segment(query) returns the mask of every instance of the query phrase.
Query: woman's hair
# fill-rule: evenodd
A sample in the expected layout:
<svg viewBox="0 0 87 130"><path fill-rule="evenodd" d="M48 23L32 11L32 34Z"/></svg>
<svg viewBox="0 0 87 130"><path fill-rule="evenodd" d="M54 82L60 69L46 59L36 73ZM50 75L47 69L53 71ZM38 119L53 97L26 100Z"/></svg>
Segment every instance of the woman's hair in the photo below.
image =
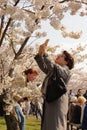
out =
<svg viewBox="0 0 87 130"><path fill-rule="evenodd" d="M69 69L72 69L74 66L74 60L72 56L71 57L71 53L70 55L67 51L63 51L64 56L65 54L65 59L67 62L67 67L68 65Z"/></svg>
<svg viewBox="0 0 87 130"><path fill-rule="evenodd" d="M28 97L23 97L24 102L25 101L28 101Z"/></svg>
<svg viewBox="0 0 87 130"><path fill-rule="evenodd" d="M38 73L35 69L31 68L30 68L24 71L25 76L26 75L34 73L34 74L38 75Z"/></svg>
<svg viewBox="0 0 87 130"><path fill-rule="evenodd" d="M84 96L79 96L78 99L78 103L85 103L86 102L86 98L82 97Z"/></svg>
<svg viewBox="0 0 87 130"><path fill-rule="evenodd" d="M32 68L28 68L30 69L26 69L26 70L22 72L27 76L27 82L31 81L30 80L30 79L29 75L34 74L34 80L36 76L37 78L38 74L37 70L36 70Z"/></svg>

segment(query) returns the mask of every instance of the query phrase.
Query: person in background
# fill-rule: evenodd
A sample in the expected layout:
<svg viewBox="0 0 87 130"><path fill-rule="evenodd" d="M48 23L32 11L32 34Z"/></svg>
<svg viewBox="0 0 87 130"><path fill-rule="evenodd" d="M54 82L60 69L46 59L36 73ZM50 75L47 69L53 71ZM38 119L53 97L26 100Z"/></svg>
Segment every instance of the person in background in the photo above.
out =
<svg viewBox="0 0 87 130"><path fill-rule="evenodd" d="M28 98L29 97L27 97L22 98L24 99L25 105L24 114L25 112L26 119L28 119L30 111L30 102Z"/></svg>
<svg viewBox="0 0 87 130"><path fill-rule="evenodd" d="M39 115L41 119L42 117L42 105L38 98L36 98L35 103L35 111L36 119L38 119Z"/></svg>
<svg viewBox="0 0 87 130"><path fill-rule="evenodd" d="M87 89L83 95L87 100Z"/></svg>
<svg viewBox="0 0 87 130"><path fill-rule="evenodd" d="M78 102L78 100L76 96L72 96L74 97L71 97L71 102L69 108L69 122L71 123L80 124L81 122L80 123L81 117L81 107Z"/></svg>
<svg viewBox="0 0 87 130"><path fill-rule="evenodd" d="M82 130L87 130L87 104L86 102L84 109L83 117L82 122Z"/></svg>
<svg viewBox="0 0 87 130"><path fill-rule="evenodd" d="M82 92L81 89L78 89L76 96L78 98L80 96L82 96Z"/></svg>
<svg viewBox="0 0 87 130"><path fill-rule="evenodd" d="M75 94L74 94L72 89L70 89L68 94L69 102L70 103L73 96L75 96Z"/></svg>
<svg viewBox="0 0 87 130"><path fill-rule="evenodd" d="M13 97L13 98L15 102L15 106L14 106L18 119L19 126L20 130L25 130L25 120L24 115L22 109L19 104L18 101L20 100L20 96L16 95L14 96Z"/></svg>
<svg viewBox="0 0 87 130"><path fill-rule="evenodd" d="M24 73L26 76L27 82L31 81L31 82L36 79L37 75L38 77L38 72L34 69L32 68L28 68L30 69L26 69L24 72Z"/></svg>
<svg viewBox="0 0 87 130"><path fill-rule="evenodd" d="M56 66L57 72L59 76L63 78L64 82L67 84L70 78L71 74L70 75L70 71L74 66L74 60L73 58L66 50L61 53L61 54L56 56L54 64L50 59L49 59L47 54L46 54L48 42L49 42L49 39L47 39L41 46L40 44L39 50L35 57L34 57L39 67L46 75L45 79L44 79L41 91L43 96L44 101L43 106L43 112L41 124L41 130L67 130L67 120L68 104L68 95L67 93L63 95L58 99L51 103L49 103L45 100L46 90L48 83L48 81L52 73L53 75L54 71L54 67Z"/></svg>
<svg viewBox="0 0 87 130"><path fill-rule="evenodd" d="M30 106L31 106L30 113L30 114L35 115L35 105L31 99Z"/></svg>
<svg viewBox="0 0 87 130"><path fill-rule="evenodd" d="M86 100L83 96L79 96L78 99L78 103L80 104L81 108L81 118L82 130L87 130L87 107Z"/></svg>

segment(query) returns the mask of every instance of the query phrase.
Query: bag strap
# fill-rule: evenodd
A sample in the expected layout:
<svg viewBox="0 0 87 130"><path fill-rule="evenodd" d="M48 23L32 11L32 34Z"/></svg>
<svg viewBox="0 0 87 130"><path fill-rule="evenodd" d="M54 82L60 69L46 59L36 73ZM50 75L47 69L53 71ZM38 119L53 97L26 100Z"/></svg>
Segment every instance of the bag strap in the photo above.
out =
<svg viewBox="0 0 87 130"><path fill-rule="evenodd" d="M59 84L62 86L66 87L66 85L62 77L58 75L58 73L56 65L54 65L54 71L56 80L58 80Z"/></svg>

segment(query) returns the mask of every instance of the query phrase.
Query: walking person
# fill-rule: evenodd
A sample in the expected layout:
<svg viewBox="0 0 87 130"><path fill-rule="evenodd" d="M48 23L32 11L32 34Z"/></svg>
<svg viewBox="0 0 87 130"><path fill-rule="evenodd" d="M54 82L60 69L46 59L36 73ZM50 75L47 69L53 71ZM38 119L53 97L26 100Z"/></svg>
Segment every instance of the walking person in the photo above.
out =
<svg viewBox="0 0 87 130"><path fill-rule="evenodd" d="M25 97L23 98L25 103L25 107L24 111L26 119L30 118L29 117L30 111L30 102L28 98L29 97Z"/></svg>
<svg viewBox="0 0 87 130"><path fill-rule="evenodd" d="M43 107L43 114L41 124L41 130L67 130L67 120L68 104L68 95L67 93L63 94L60 98L50 103L48 103L45 99L46 91L48 83L49 80L52 73L54 73L54 66L56 66L57 72L60 77L62 77L62 78L67 85L69 78L70 80L70 70L73 68L74 64L74 60L70 54L66 51L63 51L61 55L57 55L56 60L55 58L55 63L52 63L49 59L47 53L46 55L47 45L49 41L49 39L47 39L41 46L40 44L39 50L35 57L35 59L39 67L46 75L46 76L43 82L42 89L41 89L44 100Z"/></svg>
<svg viewBox="0 0 87 130"><path fill-rule="evenodd" d="M35 111L36 119L38 119L40 115L40 118L42 118L42 105L40 101L38 100L41 100L36 98L35 103Z"/></svg>
<svg viewBox="0 0 87 130"><path fill-rule="evenodd" d="M25 118L21 107L18 102L21 98L19 97L21 96L15 95L13 98L15 102L15 103L14 107L17 115L19 126L20 130L25 130Z"/></svg>

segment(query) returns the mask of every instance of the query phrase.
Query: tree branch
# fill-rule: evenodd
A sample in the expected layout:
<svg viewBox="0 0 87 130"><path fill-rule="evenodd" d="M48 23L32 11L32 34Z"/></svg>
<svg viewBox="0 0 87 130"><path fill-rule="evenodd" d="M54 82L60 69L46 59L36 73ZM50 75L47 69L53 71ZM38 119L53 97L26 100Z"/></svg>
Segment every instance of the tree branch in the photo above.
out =
<svg viewBox="0 0 87 130"><path fill-rule="evenodd" d="M3 28L4 20L4 14L1 18L1 23L0 32L0 36Z"/></svg>
<svg viewBox="0 0 87 130"><path fill-rule="evenodd" d="M87 4L87 2L83 0L78 0L80 1L76 0L60 0L57 2L61 3L68 2L72 1L70 2L75 2L85 4Z"/></svg>
<svg viewBox="0 0 87 130"><path fill-rule="evenodd" d="M35 14L35 12L29 11L31 10L23 9L24 11L30 13Z"/></svg>
<svg viewBox="0 0 87 130"><path fill-rule="evenodd" d="M5 76L4 71L4 63L2 59L1 60L2 69L1 82L3 82L5 85L5 83L4 74Z"/></svg>
<svg viewBox="0 0 87 130"><path fill-rule="evenodd" d="M30 36L26 38L21 46L19 50L16 54L14 58L14 60L18 58L21 53L22 53L23 49L25 46L30 37Z"/></svg>
<svg viewBox="0 0 87 130"><path fill-rule="evenodd" d="M4 31L0 40L0 46L1 46L6 33L9 26L11 22L11 18L9 18L9 20L6 26Z"/></svg>
<svg viewBox="0 0 87 130"><path fill-rule="evenodd" d="M0 41L0 48L1 46L3 41L6 33L10 24L12 19L10 18L12 17L10 17L5 28L1 38ZM15 4L13 5L16 6L20 1L21 0L17 0Z"/></svg>
<svg viewBox="0 0 87 130"><path fill-rule="evenodd" d="M16 55L16 52L14 48L13 41L11 39L11 43L12 49L15 55Z"/></svg>
<svg viewBox="0 0 87 130"><path fill-rule="evenodd" d="M17 0L14 5L15 6L21 1L19 0Z"/></svg>

